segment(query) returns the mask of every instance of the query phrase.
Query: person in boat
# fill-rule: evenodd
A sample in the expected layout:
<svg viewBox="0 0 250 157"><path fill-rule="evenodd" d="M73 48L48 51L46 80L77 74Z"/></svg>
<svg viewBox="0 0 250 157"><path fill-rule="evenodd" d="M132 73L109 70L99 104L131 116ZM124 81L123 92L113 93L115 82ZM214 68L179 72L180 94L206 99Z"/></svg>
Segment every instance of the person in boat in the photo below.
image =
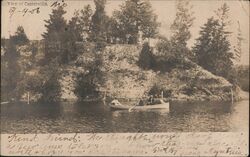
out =
<svg viewBox="0 0 250 157"><path fill-rule="evenodd" d="M114 99L111 103L111 104L116 106L122 104L116 99Z"/></svg>
<svg viewBox="0 0 250 157"><path fill-rule="evenodd" d="M143 98L147 101L145 103L145 100L144 102L142 98L141 97L137 106L143 106L150 105L154 105L155 102L153 94L152 96L151 94L148 98L146 97Z"/></svg>
<svg viewBox="0 0 250 157"><path fill-rule="evenodd" d="M164 104L165 103L164 100L161 99L159 100L161 104Z"/></svg>
<svg viewBox="0 0 250 157"><path fill-rule="evenodd" d="M145 103L144 103L142 98L141 97L137 106L145 106Z"/></svg>
<svg viewBox="0 0 250 157"><path fill-rule="evenodd" d="M148 103L149 105L153 105L154 103L154 96L152 95L150 95L148 99Z"/></svg>
<svg viewBox="0 0 250 157"><path fill-rule="evenodd" d="M150 95L150 96L148 100L148 104L150 105L163 104L165 103L163 99L161 98L157 98L156 99L157 95Z"/></svg>

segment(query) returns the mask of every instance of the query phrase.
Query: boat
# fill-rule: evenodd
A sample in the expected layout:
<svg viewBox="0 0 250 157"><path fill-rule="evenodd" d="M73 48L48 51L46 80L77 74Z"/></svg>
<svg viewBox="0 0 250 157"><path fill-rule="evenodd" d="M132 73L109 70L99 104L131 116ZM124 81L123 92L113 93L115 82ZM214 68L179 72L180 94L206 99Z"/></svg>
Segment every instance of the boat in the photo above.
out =
<svg viewBox="0 0 250 157"><path fill-rule="evenodd" d="M124 105L122 104L118 101L112 101L109 105L109 107L113 110L130 110L128 111L135 110L143 111L146 110L154 110L165 109L169 110L169 102L163 102L159 104L150 105L140 106L135 105L135 106Z"/></svg>
<svg viewBox="0 0 250 157"><path fill-rule="evenodd" d="M7 101L5 102L1 102L1 105L7 104L11 103Z"/></svg>

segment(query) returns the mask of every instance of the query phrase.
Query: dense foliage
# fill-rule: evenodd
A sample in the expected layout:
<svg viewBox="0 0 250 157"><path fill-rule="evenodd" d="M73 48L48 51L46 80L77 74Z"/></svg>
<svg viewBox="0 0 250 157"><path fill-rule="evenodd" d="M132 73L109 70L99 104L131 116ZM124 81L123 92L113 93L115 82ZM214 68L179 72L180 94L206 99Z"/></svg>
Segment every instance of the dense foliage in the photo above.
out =
<svg viewBox="0 0 250 157"><path fill-rule="evenodd" d="M157 21L157 15L154 14L153 11L152 7L149 1L145 0L127 0L122 6L121 4L120 10L115 11L113 16L117 23L117 28L119 32L119 38L123 43L136 44L141 37L142 39L155 37L155 36L158 32L158 28L159 24Z"/></svg>
<svg viewBox="0 0 250 157"><path fill-rule="evenodd" d="M193 17L193 13L191 9L192 7L189 3L189 1L185 1L181 0L177 2L177 6L176 8L177 10L175 19L172 25L171 26L172 35L170 39L171 45L171 53L175 53L175 55L181 57L181 58L186 57L187 57L191 58L192 56L187 46L187 43L190 38L191 38L191 34L190 29L192 26L195 18Z"/></svg>
<svg viewBox="0 0 250 157"><path fill-rule="evenodd" d="M13 99L13 98L17 100L21 97L21 93L18 89L18 82L19 82L21 78L21 74L20 72L21 68L19 64L20 56L20 52L18 52L17 48L18 46L22 46L26 44L28 44L29 41L24 31L23 27L19 26L16 31L15 35L11 36L8 43L6 43L5 48L5 52L3 56L1 56L1 93L5 93L3 99Z"/></svg>
<svg viewBox="0 0 250 157"><path fill-rule="evenodd" d="M166 87L158 85L159 84L154 84L150 90L149 93L149 95L152 95L156 98L161 98L163 96L165 98L167 98L171 96L172 92L172 91L171 89L167 89Z"/></svg>
<svg viewBox="0 0 250 157"><path fill-rule="evenodd" d="M245 91L248 91L249 93L249 66L247 65L243 66L242 64L242 66L238 66L236 67L236 71L237 75L236 76L238 85Z"/></svg>
<svg viewBox="0 0 250 157"><path fill-rule="evenodd" d="M105 12L105 8L106 0L94 0L95 6L95 11L92 17L91 30L91 36L90 40L94 42L96 42L97 50L101 50L104 46L105 47L107 39L106 31L107 19L108 18Z"/></svg>
<svg viewBox="0 0 250 157"><path fill-rule="evenodd" d="M90 62L84 62L80 65L84 67L86 71L77 74L76 79L76 83L74 93L77 95L80 100L89 97L97 97L99 93L98 88L103 84L104 80L103 71L102 73L101 69L103 66L103 60L101 55L99 54L94 54L94 55Z"/></svg>
<svg viewBox="0 0 250 157"><path fill-rule="evenodd" d="M91 20L93 13L93 12L90 5L88 5L84 6L84 9L79 10L75 10L73 17L69 20L68 26L69 38L71 38L70 41L89 41L90 36L91 32Z"/></svg>
<svg viewBox="0 0 250 157"><path fill-rule="evenodd" d="M189 3L188 1L178 1L177 4L176 8L177 10L175 19L170 28L172 33L172 35L169 39L165 37L159 37L159 41L157 43L155 47L156 53L155 59L156 63L156 70L165 71L169 71L175 67L189 68L190 64L189 64L188 60L193 60L193 55L189 49L187 45L187 43L191 37L191 34L190 29L192 26L195 18L193 16L192 7Z"/></svg>
<svg viewBox="0 0 250 157"><path fill-rule="evenodd" d="M56 9L54 9L52 10L52 14L50 14L50 18L49 20L45 20L45 26L47 30L47 31L42 34L43 37L45 41L45 51L44 64L46 64L52 60L56 60L60 63L67 63L68 61L68 52L65 46L67 43L67 23L63 16L66 12L63 7L62 8L61 6Z"/></svg>
<svg viewBox="0 0 250 157"><path fill-rule="evenodd" d="M41 75L40 77L43 77L41 86L39 90L40 91L42 96L41 95L40 101L47 102L58 102L60 101L61 91L61 86L59 82L60 74L60 70L59 66L56 62L52 62L42 68L38 76Z"/></svg>
<svg viewBox="0 0 250 157"><path fill-rule="evenodd" d="M208 19L206 25L205 23L203 27L201 27L200 36L197 40L197 41L193 49L193 51L195 54L197 59L197 63L207 70L217 75L222 76L228 79L230 82L235 83L235 77L233 74L233 64L232 60L233 58L233 54L230 49L231 45L229 40L229 36L230 34L226 29L226 27L228 23L226 19L229 9L226 5L224 5L217 11L222 13L216 13L219 15L219 19L211 18Z"/></svg>
<svg viewBox="0 0 250 157"><path fill-rule="evenodd" d="M155 64L154 57L152 53L152 49L150 48L149 43L147 43L147 42L143 44L143 47L139 56L138 65L144 69L149 69L153 68Z"/></svg>
<svg viewBox="0 0 250 157"><path fill-rule="evenodd" d="M15 35L10 37L11 38L11 42L13 42L13 44L18 45L24 45L28 43L29 42L29 38L28 40L26 33L24 32L24 28L22 26L18 26Z"/></svg>
<svg viewBox="0 0 250 157"><path fill-rule="evenodd" d="M106 82L104 72L106 69L112 70L116 69L117 81L118 86L120 82L119 73L123 75L127 72L127 76L123 76L124 78L131 77L136 80L149 80L150 76L146 77L146 72L162 75L165 74L176 74L174 70L186 71L197 68L197 64L216 75L224 77L232 83L239 85L245 90L249 90L249 84L245 82L250 79L245 73L249 74L249 69L241 68L233 68L233 55L229 39L231 32L228 31L230 23L229 16L229 8L225 3L215 12L216 16L209 18L201 28L200 33L191 51L188 44L192 34L190 30L194 22L192 7L188 1L181 0L177 2L175 19L170 27L171 37L160 37L158 28L161 24L157 22L157 16L154 12L152 6L148 0L127 0L120 6L119 10L115 10L111 17L106 14L105 9L107 2L106 0L94 0L95 9L93 11L90 5L83 6L81 10L75 10L73 17L67 21L64 17L66 13L65 9L62 5L52 10L48 20L45 20L45 25L46 31L42 34L43 40L36 42L41 42L40 46L34 42L30 42L26 35L23 27L19 26L15 34L11 36L9 40L4 40L3 53L1 51L1 92L4 93L1 99L8 100L14 98L19 101L28 92L36 96L37 100L45 102L56 102L60 101L63 83L61 75L65 67L71 69L77 68L76 77L74 94L81 100L90 97L98 97L102 88ZM181 76L177 78L187 84L179 89L186 95L192 95L198 90L209 93L207 90L196 86L199 79L197 73L192 71L189 77ZM173 92L170 87L164 88L158 84L151 85L148 94L157 95L164 90L164 97L170 97ZM238 59L241 57L241 48L242 36L239 24L237 39L237 46L234 50ZM133 44L137 46L133 49L128 45L128 49L123 49L118 44ZM157 44L153 47L151 47L150 39L157 38ZM111 44L116 44L116 49L107 51ZM141 49L140 53L135 51ZM42 63L37 61L42 59ZM133 73L138 72L138 76ZM79 73L78 68L82 69ZM141 69L145 72L140 73ZM177 76L169 76L173 78Z"/></svg>

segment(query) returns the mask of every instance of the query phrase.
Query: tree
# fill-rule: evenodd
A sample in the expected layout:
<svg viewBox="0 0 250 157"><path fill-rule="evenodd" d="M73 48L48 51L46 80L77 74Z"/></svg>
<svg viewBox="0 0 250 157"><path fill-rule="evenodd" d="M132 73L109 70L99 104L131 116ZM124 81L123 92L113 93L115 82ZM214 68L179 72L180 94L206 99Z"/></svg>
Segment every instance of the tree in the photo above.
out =
<svg viewBox="0 0 250 157"><path fill-rule="evenodd" d="M116 43L118 38L120 38L122 35L120 31L119 32L119 27L117 22L114 17L108 17L106 22L106 26L104 27L106 27L107 43Z"/></svg>
<svg viewBox="0 0 250 157"><path fill-rule="evenodd" d="M120 11L115 11L113 15L115 19L116 19L119 26L118 28L120 32L122 35L121 39L127 41L125 40L129 40L128 42L132 44L138 43L139 38L145 39L146 38L151 38L155 36L158 32L158 28L159 24L157 21L157 15L153 13L153 10L151 5L149 1L147 0L128 0L120 7ZM140 33L142 34L140 38Z"/></svg>
<svg viewBox="0 0 250 157"><path fill-rule="evenodd" d="M9 100L13 98L17 100L18 100L19 96L20 95L16 92L17 82L19 81L20 77L20 67L18 63L18 62L20 55L17 51L16 48L15 42L13 41L13 37L10 37L9 43L7 45L6 52L3 57L2 55L1 58L1 92L3 96L3 99Z"/></svg>
<svg viewBox="0 0 250 157"><path fill-rule="evenodd" d="M94 0L95 6L95 11L92 17L91 30L91 40L95 42L105 42L106 38L106 32L105 28L106 18L105 8L106 0Z"/></svg>
<svg viewBox="0 0 250 157"><path fill-rule="evenodd" d="M93 12L90 5L88 5L84 6L84 9L79 10L75 10L74 15L69 22L68 27L69 36L70 34L72 39L73 38L76 41L84 41L89 40L89 38L91 31L91 20Z"/></svg>
<svg viewBox="0 0 250 157"><path fill-rule="evenodd" d="M86 70L87 68L87 73L79 73L77 76L76 80L76 84L74 92L80 100L85 98L88 96L95 96L95 97L99 95L99 88L104 82L104 75L101 69L103 65L103 59L101 54L94 54L93 60L89 63L82 63L85 64L81 66L84 66Z"/></svg>
<svg viewBox="0 0 250 157"><path fill-rule="evenodd" d="M139 56L139 60L138 62L139 66L143 68L144 69L149 69L153 67L155 63L154 62L154 57L152 53L151 49L148 42L147 42L143 44L143 47Z"/></svg>
<svg viewBox="0 0 250 157"><path fill-rule="evenodd" d="M83 39L83 34L82 36L83 32L82 27L80 23L79 11L77 9L74 13L73 17L70 19L67 27L68 29L67 28L68 36L70 41L82 41Z"/></svg>
<svg viewBox="0 0 250 157"><path fill-rule="evenodd" d="M9 42L6 46L6 52L3 57L2 55L1 58L1 91L6 94L6 99L8 99L13 98L17 100L20 98L21 94L17 88L18 84L21 80L21 68L19 64L20 56L20 52L18 52L17 47L22 46L29 43L29 40L26 35L22 26L18 26L17 30L13 36L10 36Z"/></svg>
<svg viewBox="0 0 250 157"><path fill-rule="evenodd" d="M1 54L1 101L6 101L10 98L9 94L11 90L10 88L9 90L9 80L10 76L7 76L8 72L8 66L7 62ZM2 53L2 48L1 51Z"/></svg>
<svg viewBox="0 0 250 157"><path fill-rule="evenodd" d="M89 40L90 30L91 19L92 11L90 5L86 5L83 10L75 10L74 15L69 21L67 28L66 44L67 48L66 52L68 52L68 61L70 61L75 60L80 52L82 52L82 49L77 46L77 42L83 42Z"/></svg>
<svg viewBox="0 0 250 157"><path fill-rule="evenodd" d="M12 39L13 44L17 45L21 46L19 45L24 45L28 43L29 41L29 39L27 37L25 31L24 33L24 28L22 26L18 26L17 29L17 30L14 36L11 36L11 41Z"/></svg>
<svg viewBox="0 0 250 157"><path fill-rule="evenodd" d="M233 54L230 49L231 45L229 39L229 35L232 33L227 31L227 27L230 23L229 19L228 18L229 7L225 4L224 4L216 11L217 19L213 18L213 17L208 19L207 23L202 27L200 32L200 36L197 40L197 42L194 47L193 50L196 55L197 59L199 65L217 75L224 77L232 83L236 83L235 76L234 77L235 72L234 72L232 59L234 58Z"/></svg>
<svg viewBox="0 0 250 157"><path fill-rule="evenodd" d="M224 33L230 34L230 32L227 32L225 31L227 28L231 23L231 21L229 19L229 11L230 9L228 5L226 4L228 3L224 3L221 7L216 10L215 13L219 22L220 25L225 32Z"/></svg>
<svg viewBox="0 0 250 157"><path fill-rule="evenodd" d="M138 23L139 21L139 29L142 33L142 37L143 39L148 38L154 38L158 33L158 28L160 25L161 24L157 22L157 15L155 14L154 13L151 5L149 1L145 0L147 1L142 2L140 7L139 9L139 13L140 17Z"/></svg>
<svg viewBox="0 0 250 157"><path fill-rule="evenodd" d="M61 88L59 80L60 76L59 64L54 61L53 61L46 65L39 71L39 75L34 79L37 79L42 78L41 84L37 89L40 94L41 92L41 96L40 101L45 102L53 103L58 102L60 101L61 93Z"/></svg>
<svg viewBox="0 0 250 157"><path fill-rule="evenodd" d="M41 101L46 102L55 102L59 101L61 93L61 89L59 80L60 74L60 64L64 64L69 62L70 56L70 42L68 42L74 38L72 37L77 38L76 34L71 34L71 36L69 36L69 32L67 23L63 16L66 12L61 5L57 9L53 9L49 20L45 20L46 23L45 26L48 30L44 33L42 35L45 41L45 65L40 69L39 74L40 75L41 75L43 79L41 87L40 86L39 91L41 94ZM75 21L71 21L71 25L73 22Z"/></svg>
<svg viewBox="0 0 250 157"><path fill-rule="evenodd" d="M157 52L157 55L160 56L169 58L170 57L175 57L173 52L172 51L172 44L168 38L164 37L159 37L159 41L156 43L155 48Z"/></svg>
<svg viewBox="0 0 250 157"><path fill-rule="evenodd" d="M108 24L109 24L108 27L107 31L108 38L113 39L111 40L115 43L127 43L127 34L126 27L123 27L119 21L117 19L117 15L118 17L116 10L113 14L113 16L109 19Z"/></svg>
<svg viewBox="0 0 250 157"><path fill-rule="evenodd" d="M84 6L84 9L79 12L81 13L80 16L80 24L82 28L82 32L81 32L82 34L81 35L87 40L89 40L90 35L91 31L91 21L93 13L93 10L92 10L90 5L88 5Z"/></svg>
<svg viewBox="0 0 250 157"><path fill-rule="evenodd" d="M65 36L67 40L65 40L65 44L67 45L63 45L66 47L65 50L69 62L70 61L75 60L80 52L83 50L77 47L77 42L83 42L84 37L83 34L83 28L80 19L79 12L77 9L74 13L74 15L69 21L67 28L68 28L66 33Z"/></svg>
<svg viewBox="0 0 250 157"><path fill-rule="evenodd" d="M53 40L60 41L61 37L63 37L64 33L66 32L65 28L67 28L66 25L67 24L66 21L63 16L66 12L67 11L64 11L63 7L58 7L57 9L53 9L52 12L52 14L50 14L50 18L49 20L45 20L46 23L45 26L47 29L47 31L46 32L42 34L43 38L46 40L52 41Z"/></svg>
<svg viewBox="0 0 250 157"><path fill-rule="evenodd" d="M68 61L68 53L66 49L65 50L65 45L67 41L67 23L63 16L66 12L67 11L64 11L63 7L59 6L57 9L53 9L52 12L52 14L50 14L50 18L49 20L45 20L45 26L47 30L46 32L42 34L43 37L45 41L45 61L48 62L55 59L56 60L60 63L64 63Z"/></svg>
<svg viewBox="0 0 250 157"><path fill-rule="evenodd" d="M172 25L171 26L171 30L173 34L170 40L171 40L173 47L173 52L182 57L187 56L189 52L189 50L187 46L187 42L191 37L191 33L189 29L192 27L194 19L195 19L193 16L193 12L191 11L192 7L189 3L188 1L179 0L177 3L177 8L176 17Z"/></svg>
<svg viewBox="0 0 250 157"><path fill-rule="evenodd" d="M238 30L237 37L237 44L235 48L234 46L234 52L235 58L239 63L241 59L242 49L242 41L244 41L244 39L242 35L242 31L241 30L239 20L238 23L238 27L237 32Z"/></svg>
<svg viewBox="0 0 250 157"><path fill-rule="evenodd" d="M196 55L199 66L200 65L204 68L213 73L217 75L222 76L229 79L229 75L232 68L233 63L231 59L233 58L233 54L230 51L230 43L228 39L226 34L224 32L219 21L213 18L209 18L207 22L201 29L200 33L200 37L198 38L193 50Z"/></svg>

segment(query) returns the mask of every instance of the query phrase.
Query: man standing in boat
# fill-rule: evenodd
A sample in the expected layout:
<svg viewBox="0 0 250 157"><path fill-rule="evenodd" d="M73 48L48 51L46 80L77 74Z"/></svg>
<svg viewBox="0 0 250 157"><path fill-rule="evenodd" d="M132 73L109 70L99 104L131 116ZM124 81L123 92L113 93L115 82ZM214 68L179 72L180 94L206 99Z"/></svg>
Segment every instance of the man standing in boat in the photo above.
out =
<svg viewBox="0 0 250 157"><path fill-rule="evenodd" d="M144 98L140 98L138 106L140 106L153 105L154 103L154 96L152 95L150 95L147 99L146 103L143 99Z"/></svg>
<svg viewBox="0 0 250 157"><path fill-rule="evenodd" d="M154 96L152 95L150 95L148 99L148 103L149 105L153 105L155 100L154 101Z"/></svg>

